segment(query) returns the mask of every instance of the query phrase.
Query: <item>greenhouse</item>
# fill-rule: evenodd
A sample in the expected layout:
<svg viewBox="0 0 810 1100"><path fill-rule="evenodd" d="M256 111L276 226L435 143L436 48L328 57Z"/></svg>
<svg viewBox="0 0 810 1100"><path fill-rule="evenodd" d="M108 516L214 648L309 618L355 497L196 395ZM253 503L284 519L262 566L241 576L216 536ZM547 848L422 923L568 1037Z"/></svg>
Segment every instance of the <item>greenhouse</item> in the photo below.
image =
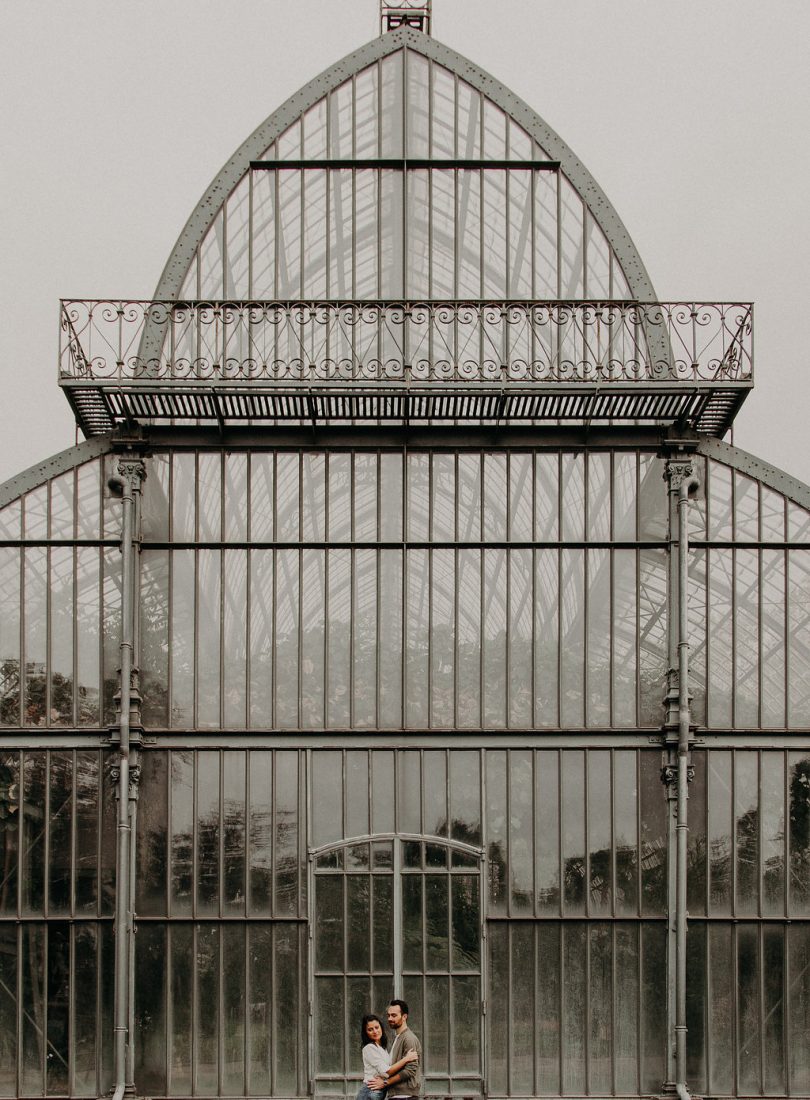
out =
<svg viewBox="0 0 810 1100"><path fill-rule="evenodd" d="M619 214L565 141L507 88L432 36L429 3L382 6L381 35L306 84L239 146L190 213L150 301L62 301L58 377L85 441L0 485L0 1097L354 1097L361 1081L359 1017L403 996L424 1049L425 1097L808 1097L810 1078L810 488L723 440L754 384L751 304L661 302Z"/></svg>

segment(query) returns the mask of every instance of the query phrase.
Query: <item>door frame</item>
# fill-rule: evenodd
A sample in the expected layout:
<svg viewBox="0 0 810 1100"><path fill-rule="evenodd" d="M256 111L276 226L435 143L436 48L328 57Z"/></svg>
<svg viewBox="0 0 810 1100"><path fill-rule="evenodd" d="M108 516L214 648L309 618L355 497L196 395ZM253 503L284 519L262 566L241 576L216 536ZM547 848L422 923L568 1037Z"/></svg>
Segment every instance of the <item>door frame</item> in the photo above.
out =
<svg viewBox="0 0 810 1100"><path fill-rule="evenodd" d="M486 903L487 897L487 864L485 850L481 847L432 834L389 831L342 838L307 850L307 1061L310 1098L315 1096L315 963L314 940L315 918L314 912L316 861L320 856L358 844L389 840L393 842L393 936L394 944L393 981L395 989L402 989L402 894L400 884L402 872L402 845L409 841L436 845L463 853L475 860L475 872L479 877L479 917L480 983L479 1008L480 1089L482 1098L487 1096L487 1061L486 1022L488 978L487 925Z"/></svg>

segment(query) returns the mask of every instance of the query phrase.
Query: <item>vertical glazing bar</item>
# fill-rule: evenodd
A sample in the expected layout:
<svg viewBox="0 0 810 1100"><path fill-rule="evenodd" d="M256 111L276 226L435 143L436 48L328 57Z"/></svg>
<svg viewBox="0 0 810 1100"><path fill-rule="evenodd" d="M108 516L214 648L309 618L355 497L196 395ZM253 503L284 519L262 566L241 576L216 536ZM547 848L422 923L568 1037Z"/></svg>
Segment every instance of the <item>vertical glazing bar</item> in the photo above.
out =
<svg viewBox="0 0 810 1100"><path fill-rule="evenodd" d="M44 806L43 817L44 851L43 892L43 916L47 919L50 915L50 875L49 871L52 864L51 841L51 785L50 778L53 773L52 762L52 753L50 749L45 752L46 768L44 782Z"/></svg>
<svg viewBox="0 0 810 1100"><path fill-rule="evenodd" d="M618 1016L617 993L617 924L610 924L611 961L610 966L610 987L609 1008L611 1020L610 1025L610 1069L611 1093L614 1097L618 1093L617 1080L617 1022ZM614 913L615 911L615 888L614 890ZM614 869L613 881L616 882ZM615 866L615 851L614 853L614 868Z"/></svg>
<svg viewBox="0 0 810 1100"><path fill-rule="evenodd" d="M164 999L164 1013L166 1021L166 1037L164 1061L167 1086L167 1093L170 1097L173 1092L173 1066L172 1047L174 1036L174 966L173 935L177 926L169 920L166 926L166 953L165 957L166 975ZM188 1017L193 1018L193 995ZM193 987L193 971L190 977L190 983ZM191 1051L189 1057L192 1065ZM171 782L167 785L171 788Z"/></svg>
<svg viewBox="0 0 810 1100"><path fill-rule="evenodd" d="M453 623L453 690L452 723L455 728L459 728L459 674L460 652L459 637L460 584L459 575L460 571L459 562L460 558L458 545L453 552L453 566L454 570L452 619ZM458 501L458 456L456 456L454 465L456 482L456 493L455 500ZM456 526L457 524L457 504L456 506ZM456 541L458 536L456 532Z"/></svg>
<svg viewBox="0 0 810 1100"><path fill-rule="evenodd" d="M638 1008L636 1022L636 1048L637 1052L636 1069L637 1088L640 1093L642 1089L642 1081L645 1075L643 1071L644 1053L643 1032L644 986L643 978L642 937L643 924L639 921L635 928L635 937L636 957L638 961L636 984L636 995ZM639 804L642 799L638 799Z"/></svg>
<svg viewBox="0 0 810 1100"><path fill-rule="evenodd" d="M592 551L587 546L582 549L583 574L582 593L583 606L582 649L582 699L581 708L582 720L586 726L591 724L591 708L588 701L590 697L589 687L590 683L589 662L591 642L590 633L590 618L591 614L590 585L592 569ZM588 524L589 500L590 463L585 455L583 483L584 533L586 540L590 540L591 534Z"/></svg>
<svg viewBox="0 0 810 1100"><path fill-rule="evenodd" d="M24 974L21 962L23 958L24 938L26 931L31 927L18 922L16 929L16 957L17 961L15 989L16 993L16 1004L21 1008L16 1014L16 1038L15 1095L20 1095L22 1090L24 1069L24 1027L25 1017L22 1008L24 1004ZM23 763L21 759L20 766L20 789L22 793ZM18 874L18 878L23 877Z"/></svg>
<svg viewBox="0 0 810 1100"><path fill-rule="evenodd" d="M401 532L401 588L402 612L400 626L400 723L404 728L407 712L407 673L408 659L407 650L408 628L408 607L409 587L408 580L409 566L407 546L409 531L409 514L408 510L409 494L408 488L409 478L408 447L406 443L402 449L401 511L402 515ZM395 804L398 798L398 786L395 782L394 792ZM396 825L398 829L398 816L395 816Z"/></svg>
<svg viewBox="0 0 810 1100"><path fill-rule="evenodd" d="M561 174L561 170L557 169L555 173L556 187L556 274L557 284L556 297L559 301L562 295L562 256L563 252L562 229L562 201L560 181Z"/></svg>
<svg viewBox="0 0 810 1100"><path fill-rule="evenodd" d="M132 849L129 864L129 895L131 911L131 920L129 940L129 987L127 1013L127 1026L130 1039L127 1045L126 1058L126 1084L132 1095L135 1095L135 1045L136 1025L135 1006L136 944L135 903L137 887L137 858L135 848L135 839L137 835L137 805L140 769L133 767L131 775L129 804L131 845Z"/></svg>
<svg viewBox="0 0 810 1100"><path fill-rule="evenodd" d="M759 1088L762 1093L768 1091L765 1084L765 1074L766 1058L765 1041L767 1017L766 1012L765 980L764 927L760 920L757 927L757 947L758 979L757 1002L759 1041L758 1046L759 1068ZM761 844L758 851L762 851ZM760 811L758 817L762 816ZM758 757L762 754L758 752Z"/></svg>
<svg viewBox="0 0 810 1100"><path fill-rule="evenodd" d="M277 701L278 681L278 632L277 627L279 599L278 594L278 578L279 572L278 563L279 551L276 547L268 551L271 555L272 565L271 569L273 598L271 602L271 642L272 650L271 673L271 723L273 728L277 728L278 722L278 705ZM273 537L277 539L279 530L278 522L279 518L278 499L278 452L273 453L272 493Z"/></svg>
<svg viewBox="0 0 810 1100"><path fill-rule="evenodd" d="M67 1049L67 1078L69 1095L75 1095L75 1074L76 1070L75 1041L76 1030L75 1015L76 968L75 961L75 938L77 930L77 926L71 922L68 931L68 1008L67 1014L68 1020L68 1033L70 1040ZM74 778L75 776L75 762L74 764Z"/></svg>
<svg viewBox="0 0 810 1100"><path fill-rule="evenodd" d="M582 206L582 222L581 229L583 246L582 249L582 276L583 298L587 300L590 296L590 289L588 283L588 206L583 201Z"/></svg>
<svg viewBox="0 0 810 1100"><path fill-rule="evenodd" d="M402 273L401 292L403 300L407 301L409 297L408 278L408 183L409 173L403 166L402 177L402 234L401 265ZM408 133L409 129L408 108L408 66L409 50L405 48L402 52L402 60L401 73L402 77L401 94L401 114L402 152L403 160L407 160L408 154Z"/></svg>
<svg viewBox="0 0 810 1100"><path fill-rule="evenodd" d="M69 855L70 865L68 874L69 880L69 888L68 911L72 919L76 916L76 884L77 842L77 755L75 748L71 754L71 785L70 808L70 830ZM74 987L71 981L70 990ZM79 682L74 677L74 683ZM74 1033L72 1028L70 1034Z"/></svg>
<svg viewBox="0 0 810 1100"><path fill-rule="evenodd" d="M559 989L559 1003L558 1007L559 1031L558 1054L559 1063L558 1068L558 1078L561 1094L566 1092L565 1051L567 1035L566 1016L566 993L567 978L565 967L566 922L562 921L559 927L559 955L558 959ZM562 775L562 760L561 758L559 771ZM561 887L560 893L561 899L564 891ZM562 835L562 828L559 834Z"/></svg>
<svg viewBox="0 0 810 1100"><path fill-rule="evenodd" d="M46 625L46 646L45 650L46 660L45 692L46 702L44 718L46 725L50 725L53 706L53 677L50 673L53 667L53 593L54 583L52 562L53 548L49 546L45 551L46 601L45 619ZM49 538L51 533L52 489L52 482L48 482L48 528ZM47 884L50 876L46 872L45 879L47 892ZM50 857L45 865L50 867ZM49 844L46 848L49 854Z"/></svg>
<svg viewBox="0 0 810 1100"><path fill-rule="evenodd" d="M783 552L783 567L782 571L783 583L782 599L785 612L782 616L781 627L781 636L778 643L781 652L785 654L783 675L784 691L784 721L786 726L791 726L790 707L790 692L789 623L791 605L789 580L791 552L786 548ZM788 531L786 513L785 518L785 532ZM786 883L789 876L786 875ZM786 806L790 803L786 802Z"/></svg>
<svg viewBox="0 0 810 1100"><path fill-rule="evenodd" d="M348 611L349 623L348 656L348 701L349 729L355 729L355 642L357 631L356 617L357 607L357 577L356 516L357 502L356 481L357 473L356 452L352 451L349 457L350 509L350 538L352 544L349 553L349 586ZM344 784L346 765L344 760ZM344 827L343 837L347 835Z"/></svg>
<svg viewBox="0 0 810 1100"><path fill-rule="evenodd" d="M563 776L564 750L558 749L556 753L557 805L557 811L558 873L559 882L558 899L558 908L557 917L562 918L564 911L565 882L564 877L564 845L565 841L563 817ZM561 1029L563 1025L562 1006L560 1015ZM561 940L563 935L563 930L561 926L560 933ZM562 1033L560 1034L561 1051L562 1049ZM562 982L562 970L560 970L560 981Z"/></svg>
<svg viewBox="0 0 810 1100"><path fill-rule="evenodd" d="M255 174L253 170L249 168L248 175L248 228L247 233L248 251L247 298L252 301L254 297L254 248L255 226L254 193L254 184Z"/></svg>
<svg viewBox="0 0 810 1100"><path fill-rule="evenodd" d="M790 844L789 839L790 831L789 827L790 805L790 755L785 749L782 754L783 759L785 823L783 842L783 856L785 872L782 881L783 903L783 910L786 920L790 920L791 916L790 895ZM786 956L785 967L785 975L790 974ZM787 995L784 1002L787 1006ZM785 950L787 953L787 937ZM789 1035L789 1029L784 1034ZM786 1041L786 1051L788 1045Z"/></svg>
<svg viewBox="0 0 810 1100"><path fill-rule="evenodd" d="M512 701L513 697L512 678L509 671L512 667L511 660L514 622L512 616L514 595L511 582L512 564L512 555L510 551L512 535L511 510L509 497L511 489L511 456L508 452L505 457L505 471L506 499L504 503L507 546L504 551L505 563L505 579L506 589L504 594L505 642L505 688L504 692L505 710L505 724L508 729L512 723Z"/></svg>
<svg viewBox="0 0 810 1100"><path fill-rule="evenodd" d="M738 863L737 820L737 751L732 749L730 753L731 761L731 776L730 780L731 790L731 848L730 871L730 893L731 913L734 920L738 919L737 893L738 877L737 871Z"/></svg>
<svg viewBox="0 0 810 1100"><path fill-rule="evenodd" d="M200 954L198 945L199 933L199 924L193 923L191 930L191 964L192 968L191 981L191 1008L190 1012L191 1024L191 1049L190 1053L191 1071L192 1095L198 1095L199 1091L198 1076L198 1055L199 1047L198 1036L200 1028L199 1009L199 962ZM195 804L195 822L197 814Z"/></svg>
<svg viewBox="0 0 810 1100"><path fill-rule="evenodd" d="M403 926L402 907L403 903L401 842L396 836L393 841L393 960L394 972L393 977L394 997L402 997L403 985ZM397 753L396 760L396 771L400 767ZM399 787L399 783L395 782L395 792Z"/></svg>
<svg viewBox="0 0 810 1100"><path fill-rule="evenodd" d="M590 995L585 995L584 1057L585 1081L585 1095L591 1095L591 1045L592 1004ZM591 935L594 926L589 922L585 927L584 935L585 941L584 979L585 989L590 992L592 956ZM586 776L589 770L589 754L586 749ZM587 797L585 803L587 815ZM586 825L586 839L588 834ZM591 891L587 890L586 895Z"/></svg>
<svg viewBox="0 0 810 1100"><path fill-rule="evenodd" d="M486 550L482 545L478 551L479 571L478 596L479 601L478 616L480 643L478 647L478 660L479 668L478 677L480 686L479 701L479 709L480 721L484 725L486 713L487 687L485 672L486 626L487 622L485 596L486 592ZM486 466L483 453L478 451L480 462L480 488L481 514L478 538L482 538L485 530L485 514L487 496L486 483Z"/></svg>
<svg viewBox="0 0 810 1100"><path fill-rule="evenodd" d="M731 1013L732 1017L731 1040L733 1050L732 1061L732 1072L733 1076L732 1091L735 1096L739 1094L739 1083L741 1078L740 1065L739 996L734 996L731 1000ZM739 957L739 945L738 938L739 926L735 921L730 928L732 952L732 989L736 992L740 990ZM732 896L736 895L736 889L732 888ZM736 855L732 865L733 869L736 863ZM732 869L732 878L737 878ZM736 832L736 822L733 830ZM735 800L731 805L736 805Z"/></svg>
<svg viewBox="0 0 810 1100"><path fill-rule="evenodd" d="M301 846L307 851L304 865L307 877L306 980L307 1001L306 1006L305 1031L307 1043L306 1058L301 1058L301 1064L306 1066L307 1083L306 1090L312 1096L314 1092L315 1068L315 1040L314 1017L315 985L314 929L315 923L315 863L308 850L311 844L313 815L312 766L312 748L306 748L299 755L299 768L303 756L303 767L306 773L306 781L303 790L299 787L302 800L306 836L302 839ZM275 1045L271 1037L271 1050L273 1054L273 1063L271 1067L271 1095L275 1095ZM271 985L274 981L276 967L275 943L273 935L272 952ZM276 770L274 758L273 763L273 776ZM275 1020L275 1010L270 1018ZM276 1002L274 998L272 1004L274 1010ZM301 910L299 897L299 915Z"/></svg>
<svg viewBox="0 0 810 1100"><path fill-rule="evenodd" d="M323 173L325 184L324 234L325 248L325 294L327 299L332 298L331 271L331 260L332 256L331 241L332 217L332 188L335 183L339 184L339 177L327 168ZM331 155L330 150L332 138L331 119L332 115L333 93L325 97L326 102L325 121L325 133L326 155L328 159ZM330 356L330 351L327 334L326 356Z"/></svg>
<svg viewBox="0 0 810 1100"><path fill-rule="evenodd" d="M192 658L192 721L195 729L199 729L199 702L200 690L199 659L201 646L200 627L201 596L200 591L200 549L198 545L193 551L193 593L192 600L193 614L192 635L194 639L194 650ZM194 470L195 486L194 490L195 504L195 537L199 542L201 525L200 522L201 506L200 497L200 453L195 451L194 462Z"/></svg>
<svg viewBox="0 0 810 1100"><path fill-rule="evenodd" d="M225 873L225 799L224 795L225 781L225 752L221 749L217 752L218 760L218 815L217 846L218 850L217 857L218 861L217 874L217 912L220 920L224 915ZM220 1020L224 1020L224 1016L220 1016Z"/></svg>
<svg viewBox="0 0 810 1100"><path fill-rule="evenodd" d="M220 924L217 930L216 944L217 966L217 1009L219 1025L217 1029L217 1096L223 1096L223 1068L225 1049L224 1037L226 1024L225 1007L225 974L223 965L224 955L225 925ZM222 775L224 768L224 761L220 758L220 784L222 780ZM220 913L222 904L221 899L222 892L220 888ZM220 836L224 830L220 827ZM222 865L220 862L220 875Z"/></svg>
<svg viewBox="0 0 810 1100"><path fill-rule="evenodd" d="M174 524L173 507L168 508L169 547L166 557L167 580L166 585L167 612L168 620L166 638L171 639L173 635L175 617L174 612L174 582L175 556L172 545L174 538ZM171 728L173 724L172 718L174 691L173 660L167 659L166 665L167 699L166 718L167 724ZM172 455L169 466L169 481L168 500L173 502L176 485L175 470L177 455ZM170 890L166 897L171 898Z"/></svg>

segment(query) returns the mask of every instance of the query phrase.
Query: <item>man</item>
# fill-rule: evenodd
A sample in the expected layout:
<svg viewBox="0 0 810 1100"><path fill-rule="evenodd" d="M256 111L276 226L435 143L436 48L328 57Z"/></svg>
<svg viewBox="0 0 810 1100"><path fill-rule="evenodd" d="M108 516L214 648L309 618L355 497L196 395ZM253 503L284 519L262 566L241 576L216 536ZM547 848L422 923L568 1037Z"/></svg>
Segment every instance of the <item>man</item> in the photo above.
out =
<svg viewBox="0 0 810 1100"><path fill-rule="evenodd" d="M378 1076L368 1083L371 1090L387 1089L387 1100L411 1100L419 1095L421 1087L421 1045L419 1039L407 1026L408 1006L406 1002L397 999L392 1001L387 1008L387 1020L389 1027L395 1032L395 1039L391 1051L391 1065L396 1064L410 1051L416 1051L419 1060L407 1064L395 1073Z"/></svg>

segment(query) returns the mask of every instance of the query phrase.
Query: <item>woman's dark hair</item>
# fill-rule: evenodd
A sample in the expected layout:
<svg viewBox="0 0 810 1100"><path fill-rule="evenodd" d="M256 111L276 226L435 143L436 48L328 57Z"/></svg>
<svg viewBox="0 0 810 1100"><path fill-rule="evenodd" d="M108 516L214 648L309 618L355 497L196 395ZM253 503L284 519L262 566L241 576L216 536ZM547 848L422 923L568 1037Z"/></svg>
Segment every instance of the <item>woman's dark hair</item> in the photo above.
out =
<svg viewBox="0 0 810 1100"><path fill-rule="evenodd" d="M369 1043L374 1042L368 1037L366 1029L368 1024L373 1021L379 1022L382 1032L380 1045L383 1049L387 1049L387 1038L384 1024L380 1017L375 1014L369 1014L362 1017L360 1028L361 1038L361 1048Z"/></svg>

